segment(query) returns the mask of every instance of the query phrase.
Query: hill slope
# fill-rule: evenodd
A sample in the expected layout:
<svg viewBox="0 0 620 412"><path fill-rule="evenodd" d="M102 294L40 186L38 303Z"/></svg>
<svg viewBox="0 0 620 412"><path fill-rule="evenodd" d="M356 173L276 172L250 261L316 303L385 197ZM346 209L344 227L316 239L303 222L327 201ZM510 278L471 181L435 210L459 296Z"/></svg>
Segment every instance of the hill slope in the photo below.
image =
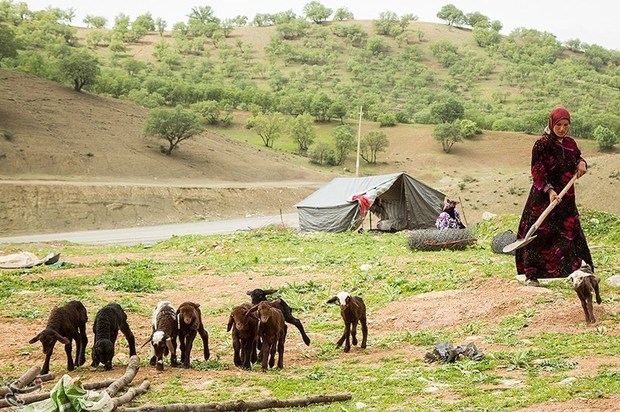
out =
<svg viewBox="0 0 620 412"><path fill-rule="evenodd" d="M339 169L327 172L312 168L306 158L260 148L207 132L183 144L172 156L161 155L157 140L144 138L142 131L148 111L132 103L81 93L52 82L17 73L0 71L0 128L9 132L11 137L0 139L0 185L2 192L0 223L0 233L5 235L93 229L181 222L293 211L293 205L336 175L352 174ZM389 136L390 144L379 165L361 164L361 174L368 175L403 171L462 201L462 208L470 224L481 220L483 212L501 213L520 213L529 187L529 155L535 136L506 132L485 132L481 137L455 145L451 154L445 155L432 136L432 126L400 125L394 128L381 129ZM582 207L620 212L614 187L620 176L620 157L616 154L599 154L593 141L579 141L580 146L591 167L590 173L577 184ZM363 123L364 133L379 127L374 123ZM355 170L349 159L348 170Z"/></svg>

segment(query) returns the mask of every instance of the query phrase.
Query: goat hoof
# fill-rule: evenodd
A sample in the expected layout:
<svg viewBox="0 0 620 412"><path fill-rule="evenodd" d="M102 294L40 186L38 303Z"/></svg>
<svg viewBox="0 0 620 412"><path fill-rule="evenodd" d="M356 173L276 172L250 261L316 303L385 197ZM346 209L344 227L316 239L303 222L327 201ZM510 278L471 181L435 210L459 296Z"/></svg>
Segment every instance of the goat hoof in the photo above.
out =
<svg viewBox="0 0 620 412"><path fill-rule="evenodd" d="M350 352L350 348L345 347L344 350L345 354L346 353Z"/></svg>

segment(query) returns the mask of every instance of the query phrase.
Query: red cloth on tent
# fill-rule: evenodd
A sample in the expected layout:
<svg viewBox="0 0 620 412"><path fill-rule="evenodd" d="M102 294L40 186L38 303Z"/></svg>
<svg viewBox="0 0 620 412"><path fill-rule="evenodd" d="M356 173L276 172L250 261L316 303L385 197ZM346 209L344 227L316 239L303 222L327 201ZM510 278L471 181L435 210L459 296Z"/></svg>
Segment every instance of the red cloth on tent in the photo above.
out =
<svg viewBox="0 0 620 412"><path fill-rule="evenodd" d="M368 207L369 209L371 205L369 200L363 195L354 195L353 197L352 195L352 200L355 200L359 202L360 206L361 215L365 217Z"/></svg>

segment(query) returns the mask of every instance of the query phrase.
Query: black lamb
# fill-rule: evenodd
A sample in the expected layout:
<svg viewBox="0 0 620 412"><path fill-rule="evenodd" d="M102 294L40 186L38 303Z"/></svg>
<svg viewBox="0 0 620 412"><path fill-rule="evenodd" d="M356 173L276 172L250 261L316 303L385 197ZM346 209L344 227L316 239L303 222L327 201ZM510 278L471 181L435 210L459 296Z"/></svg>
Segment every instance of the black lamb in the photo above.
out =
<svg viewBox="0 0 620 412"><path fill-rule="evenodd" d="M104 370L112 370L112 360L114 356L115 344L119 329L124 335L127 340L129 347L130 356L136 355L135 338L127 322L127 315L119 304L114 303L110 303L99 310L96 316L93 327L94 337L94 344L92 354L92 367L97 367L100 363L104 364Z"/></svg>

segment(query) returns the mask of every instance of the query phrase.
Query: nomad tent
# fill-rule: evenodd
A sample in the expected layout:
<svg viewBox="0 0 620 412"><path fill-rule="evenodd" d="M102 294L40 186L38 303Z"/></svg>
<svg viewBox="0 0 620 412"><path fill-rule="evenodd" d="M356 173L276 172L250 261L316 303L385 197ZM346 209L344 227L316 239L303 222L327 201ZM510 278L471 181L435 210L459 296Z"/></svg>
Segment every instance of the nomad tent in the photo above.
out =
<svg viewBox="0 0 620 412"><path fill-rule="evenodd" d="M378 215L380 220L376 228L387 231L398 231L406 229L423 229L434 228L436 219L443 208L445 195L404 173L397 173L386 175L335 179L297 204L301 232L323 231L328 232L342 232L348 230L355 230L361 225L368 210Z"/></svg>

